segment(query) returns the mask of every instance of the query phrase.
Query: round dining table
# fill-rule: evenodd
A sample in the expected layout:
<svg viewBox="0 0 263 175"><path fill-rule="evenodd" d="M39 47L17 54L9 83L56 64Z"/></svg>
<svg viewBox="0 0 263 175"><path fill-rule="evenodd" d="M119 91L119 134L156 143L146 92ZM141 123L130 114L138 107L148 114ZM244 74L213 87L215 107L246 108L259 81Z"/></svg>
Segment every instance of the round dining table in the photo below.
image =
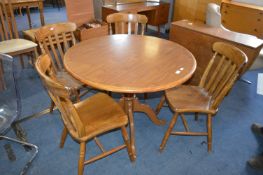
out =
<svg viewBox="0 0 263 175"><path fill-rule="evenodd" d="M162 91L171 88L175 87L187 81L193 74L196 68L196 61L193 55L184 47L171 41L150 36L132 35L121 34L119 35L113 35L98 37L81 42L68 50L64 57L64 65L67 71L74 77L88 86L98 89L124 94L119 103L123 108L127 114L129 119L130 137L130 144L134 155L133 159L137 159L136 158L133 112L145 112L154 124L161 125L166 121L158 119L155 113L149 105L141 103L135 95L139 93L146 93Z"/></svg>

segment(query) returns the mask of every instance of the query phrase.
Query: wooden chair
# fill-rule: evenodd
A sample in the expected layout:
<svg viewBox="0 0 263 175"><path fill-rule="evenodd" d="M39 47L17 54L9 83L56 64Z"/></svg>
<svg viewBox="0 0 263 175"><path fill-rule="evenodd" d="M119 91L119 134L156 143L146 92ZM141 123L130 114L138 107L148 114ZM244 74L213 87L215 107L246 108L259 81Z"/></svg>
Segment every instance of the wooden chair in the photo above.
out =
<svg viewBox="0 0 263 175"><path fill-rule="evenodd" d="M247 56L243 52L237 48L231 45L222 42L218 42L213 45L213 49L215 53L213 57L209 63L204 73L198 86L192 86L182 85L165 91L165 96L163 96L156 110L158 114L166 99L169 106L175 114L172 119L167 130L160 146L160 150L163 150L165 146L170 135L179 135L184 136L188 135L193 136L207 136L208 151L210 152L212 148L212 117L217 113L219 105L223 99L228 93L232 87L236 80L242 67L246 64L247 60ZM184 113L196 113L196 121L197 119L198 113L202 113L207 114L207 132L194 132L190 131L185 117ZM184 132L178 132L172 131L174 126L177 121L179 115L182 120L185 130Z"/></svg>
<svg viewBox="0 0 263 175"><path fill-rule="evenodd" d="M72 23L69 22L65 23L59 23L45 26L38 29L35 34L37 41L38 42L41 49L42 54L46 54L45 53L49 55L52 61L52 65L54 68L57 80L65 86L74 89L77 99L78 101L80 97L79 92L81 87L82 89L83 85L83 84L70 75L69 73L64 70L63 60L65 52L72 46L76 44L76 41L73 33L76 29L77 28L75 23ZM52 112L54 105L53 101L50 110L50 112Z"/></svg>
<svg viewBox="0 0 263 175"><path fill-rule="evenodd" d="M144 35L145 27L147 23L148 20L146 16L144 15L137 14L119 13L114 13L109 15L108 15L106 20L109 25L109 30L111 35L114 34L127 34L132 35L130 34L140 35ZM147 99L148 97L146 93L144 93L144 99Z"/></svg>
<svg viewBox="0 0 263 175"><path fill-rule="evenodd" d="M106 19L109 24L110 35L111 34L129 34L144 35L144 32L146 24L148 20L146 16L144 15L137 14L119 13L114 13L109 15L108 15ZM139 27L140 26L142 27Z"/></svg>
<svg viewBox="0 0 263 175"><path fill-rule="evenodd" d="M14 10L12 6L11 1L5 0L0 0L0 22L1 20L0 29L0 35L1 39L0 44L0 52L6 54L10 55L14 57L16 56L20 56L20 59L22 67L24 67L24 64L22 55L27 54L29 54L32 58L37 57L37 52L36 50L37 44L33 42L23 39L19 39L19 36L15 19L14 14Z"/></svg>
<svg viewBox="0 0 263 175"><path fill-rule="evenodd" d="M50 96L53 100L61 113L61 117L67 129L64 129L61 139L61 148L63 147L67 134L68 129L69 132L73 139L80 143L80 153L78 165L78 175L83 175L84 165L88 164L107 156L122 149L126 147L131 160L133 156L131 150L129 143L128 135L125 127L128 123L128 118L120 106L111 98L105 94L99 93L73 105L70 99L70 88L65 87L53 78L54 73L50 57L47 55L42 55L36 62L36 68L44 84L48 91ZM122 133L125 144L121 145L108 151L105 151L102 145L98 140L97 136L102 134L120 128ZM85 160L86 148L86 144L90 139L94 139L96 143L103 153L88 160Z"/></svg>

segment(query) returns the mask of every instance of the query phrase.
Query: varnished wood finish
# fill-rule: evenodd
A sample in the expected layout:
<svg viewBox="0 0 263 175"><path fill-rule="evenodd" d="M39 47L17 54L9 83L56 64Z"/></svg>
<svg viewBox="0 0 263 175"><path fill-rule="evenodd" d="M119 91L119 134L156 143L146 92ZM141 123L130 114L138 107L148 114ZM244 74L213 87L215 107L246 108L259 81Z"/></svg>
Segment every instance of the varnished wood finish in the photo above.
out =
<svg viewBox="0 0 263 175"><path fill-rule="evenodd" d="M50 96L60 111L63 122L66 127L72 138L80 143L80 148L78 168L78 175L82 175L84 170L84 165L93 162L109 155L119 150L127 147L128 153L132 161L133 160L133 156L131 151L127 134L125 127L128 123L128 117L117 103L111 98L105 94L99 93L75 104L71 103L70 96L71 91L69 87L65 87L54 79L54 74L52 66L51 58L47 55L42 55L36 62L36 68L44 84L48 91ZM108 151L101 149L102 153L86 161L85 162L86 146L86 142L102 134L103 134L116 129L121 129L124 141L125 144L112 149ZM61 147L63 147L66 135L65 131L63 131ZM101 148L102 146L97 137L95 142Z"/></svg>
<svg viewBox="0 0 263 175"><path fill-rule="evenodd" d="M246 3L234 2L236 1L228 0L222 0L221 6L222 22L223 26L230 30L242 33L245 33L253 35L263 39L263 6L258 6Z"/></svg>
<svg viewBox="0 0 263 175"><path fill-rule="evenodd" d="M124 93L124 97L121 99L120 104L125 110L128 115L130 128L131 148L135 159L136 158L133 113L134 111L146 113L149 118L156 124L164 124L164 121L158 119L152 109L147 105L140 103L134 94L139 93L156 92L171 88L181 84L188 80L192 75L196 67L195 59L189 51L179 45L172 42L154 37L135 35L110 35L84 41L69 49L65 56L64 63L67 70L76 78L87 85L96 88L113 92ZM98 47L101 50L98 52Z"/></svg>
<svg viewBox="0 0 263 175"><path fill-rule="evenodd" d="M80 1L65 0L66 7L67 11L67 14L68 20L77 24L77 26L81 26L81 25L90 21L94 20L94 13L93 0L78 0Z"/></svg>
<svg viewBox="0 0 263 175"><path fill-rule="evenodd" d="M104 90L122 93L133 93L156 92L171 88L183 83L191 77L196 67L196 63L192 54L185 48L173 42L155 37L135 35L112 35L95 38L82 42L69 49L65 55L64 62L65 68L76 78L82 82L93 87ZM179 70L178 74L175 73ZM98 48L100 49L98 53Z"/></svg>
<svg viewBox="0 0 263 175"><path fill-rule="evenodd" d="M219 5L220 5L221 1L222 0L176 0L174 4L174 8L173 21L176 21L186 19L194 21L199 21L205 23L207 7L208 3L215 3Z"/></svg>
<svg viewBox="0 0 263 175"><path fill-rule="evenodd" d="M165 25L168 21L169 11L170 5L169 3L161 2L135 2L133 3L122 3L115 5L117 6L109 5L104 5L102 8L102 20L106 21L107 16L113 13L119 13L117 12L128 13L132 13L134 14L139 13L147 16L149 25L158 26L156 27L160 28L160 25Z"/></svg>
<svg viewBox="0 0 263 175"><path fill-rule="evenodd" d="M180 44L192 52L195 57L197 61L197 69L193 77L189 83L193 85L198 85L199 82L205 69L213 55L212 49L206 49L208 48L212 48L212 45L216 42L226 42L237 47L243 51L244 51L248 58L248 62L242 71L241 75L248 70L258 56L261 49L263 45L263 40L257 38L253 36L239 33L229 31L222 28L216 28L207 26L201 23L193 22L186 20L174 22L171 25L170 40Z"/></svg>
<svg viewBox="0 0 263 175"><path fill-rule="evenodd" d="M148 20L146 16L145 15L135 14L119 13L115 13L107 16L107 23L109 23L109 26L110 34L133 34L131 33L138 35L136 34L144 35L145 26ZM127 30L126 28L127 26ZM114 28L114 32L113 30Z"/></svg>
<svg viewBox="0 0 263 175"><path fill-rule="evenodd" d="M231 45L220 42L216 42L213 46L214 55L210 61L204 73L198 86L190 86L182 85L165 91L166 100L170 108L175 112L174 116L171 121L160 146L160 149L163 150L166 144L170 134L177 135L203 136L207 136L208 151L210 152L212 148L212 116L215 115L218 110L219 105L223 99L229 92L238 77L242 67L246 64L247 60L247 56L243 52L237 48ZM192 132L189 128L185 118L184 113L202 113L207 114L207 132ZM183 122L185 130L184 132L176 132L172 130L179 116L180 116ZM160 108L164 102L163 97L158 107ZM157 111L161 111L158 108Z"/></svg>
<svg viewBox="0 0 263 175"><path fill-rule="evenodd" d="M10 0L8 1L12 1L11 2L13 6L13 8L22 9L20 8L26 7L28 20L29 24L29 27L32 28L31 18L30 16L30 12L29 8L32 7L38 7L40 16L40 21L42 26L46 25L45 24L44 15L44 6L43 4L44 0Z"/></svg>
<svg viewBox="0 0 263 175"><path fill-rule="evenodd" d="M78 91L82 86L83 84L77 80L67 73L64 69L63 60L65 52L71 47L75 45L76 41L73 33L76 29L76 25L77 24L68 22L66 23L60 23L48 25L40 28L36 31L35 35L38 42L40 46L42 54L46 53L50 56L52 63L52 65L55 71L57 80L58 81L64 85L64 86L69 87L75 90L75 94L77 94L77 98L79 98L79 94ZM53 109L54 108L51 108L51 113Z"/></svg>
<svg viewBox="0 0 263 175"><path fill-rule="evenodd" d="M32 42L29 42L25 40L19 39L18 31L13 9L14 9L13 5L10 1L4 0L0 0L0 42L2 42L3 46L1 47L2 49L4 45L5 49L3 51L1 48L0 50L0 52L11 55L12 56L20 56L21 64L23 68L23 60L22 55L25 54L29 54L29 56L32 56L32 62L34 62L34 57L37 57L36 44ZM9 52L5 50L7 48L9 48ZM28 45L25 47L23 46Z"/></svg>

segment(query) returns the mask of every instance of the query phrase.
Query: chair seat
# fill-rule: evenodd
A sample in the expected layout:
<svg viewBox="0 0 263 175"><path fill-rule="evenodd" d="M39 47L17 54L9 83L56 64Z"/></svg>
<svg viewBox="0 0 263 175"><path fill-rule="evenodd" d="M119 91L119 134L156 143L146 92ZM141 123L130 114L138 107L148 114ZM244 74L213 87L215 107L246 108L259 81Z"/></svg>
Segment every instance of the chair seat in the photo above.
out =
<svg viewBox="0 0 263 175"><path fill-rule="evenodd" d="M1 41L0 44L0 52L5 54L9 54L11 53L20 51L25 50L32 48L38 47L37 46L37 44L31 41L23 39L12 39L10 40Z"/></svg>
<svg viewBox="0 0 263 175"><path fill-rule="evenodd" d="M34 42L36 42L35 34L37 30L38 32L39 28L33 28L35 29L31 29L23 31L23 34L24 38Z"/></svg>
<svg viewBox="0 0 263 175"><path fill-rule="evenodd" d="M214 113L217 111L212 109L211 108L211 97L204 89L197 86L187 86L183 85L172 89L166 90L165 93L168 102L170 107L176 112L197 112Z"/></svg>
<svg viewBox="0 0 263 175"><path fill-rule="evenodd" d="M64 71L58 71L56 75L58 81L61 83L65 86L72 88L77 89L81 88L83 85L83 83L82 83L73 77L67 72L63 70Z"/></svg>
<svg viewBox="0 0 263 175"><path fill-rule="evenodd" d="M82 138L83 140L87 140L96 136L102 133L124 126L128 123L128 117L119 105L118 103L117 103L111 98L107 95L103 93L98 93L93 96L88 98L85 100L75 104L76 109L80 118L80 119L85 127L86 134L87 135Z"/></svg>

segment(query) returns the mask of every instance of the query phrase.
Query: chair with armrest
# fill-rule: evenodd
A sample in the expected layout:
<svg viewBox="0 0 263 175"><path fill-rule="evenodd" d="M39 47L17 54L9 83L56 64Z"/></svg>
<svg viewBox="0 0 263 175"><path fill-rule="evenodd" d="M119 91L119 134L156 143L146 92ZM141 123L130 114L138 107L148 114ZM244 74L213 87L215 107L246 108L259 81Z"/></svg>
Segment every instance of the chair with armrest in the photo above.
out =
<svg viewBox="0 0 263 175"><path fill-rule="evenodd" d="M241 68L246 64L247 60L247 56L239 49L229 44L221 42L217 42L213 44L213 49L215 53L212 59L208 64L206 69L202 76L199 86L182 85L165 91L165 96L163 96L156 110L158 114L166 99L166 101L170 108L174 113L174 115L171 121L160 146L160 149L163 150L165 146L170 135L193 136L207 136L208 151L210 152L212 148L212 118L217 112L220 104L224 97L228 94L235 82L239 75ZM184 113L195 113L197 120L198 113L202 113L206 114L207 120L207 132L194 132L190 131L185 117ZM176 123L179 116L181 117L185 130L186 131L180 132L172 131Z"/></svg>
<svg viewBox="0 0 263 175"><path fill-rule="evenodd" d="M24 67L24 64L22 55L29 54L34 60L34 56L37 57L37 49L36 51L37 44L33 42L24 39L20 39L19 36L15 19L14 14L14 10L12 6L12 2L8 0L0 0L0 23L1 21L0 28L0 36L1 40L0 41L0 53L9 54L7 55L16 56L20 56L20 59L22 67Z"/></svg>
<svg viewBox="0 0 263 175"><path fill-rule="evenodd" d="M105 94L99 93L75 104L72 103L70 99L70 88L61 84L54 78L54 74L52 65L50 57L47 55L42 55L36 62L36 68L42 80L44 85L47 89L51 98L55 103L61 113L61 117L63 122L70 134L73 139L80 143L80 153L78 167L78 174L83 175L84 165L88 164L107 156L124 148L127 148L130 159L133 160L132 157L133 157L130 146L127 132L125 127L128 123L128 117L117 103L111 98ZM108 151L105 151L102 145L98 140L97 136L108 132L115 129L121 129L122 134L125 144L112 149ZM103 153L85 161L86 148L86 144L90 139L94 139L96 143ZM61 141L61 148L63 147L67 134L62 134Z"/></svg>
<svg viewBox="0 0 263 175"><path fill-rule="evenodd" d="M36 31L36 35L35 35L41 49L42 54L44 54L45 53L49 55L52 61L52 66L54 67L54 71L56 75L57 80L64 85L71 88L72 89L76 92L72 95L76 96L77 100L79 100L80 96L80 89L84 86L82 85L84 84L77 80L68 73L64 68L63 60L65 52L71 47L75 45L76 41L73 33L76 29L77 28L75 23L68 22L64 23L59 23L45 26L40 28ZM52 112L54 105L53 101L52 104L50 108L51 113Z"/></svg>
<svg viewBox="0 0 263 175"><path fill-rule="evenodd" d="M20 174L25 174L30 165L36 156L38 152L38 148L36 145L5 136L5 135L9 130L16 120L20 117L21 113L21 101L15 78L15 71L14 66L13 59L10 55L0 54L0 64L3 69L0 70L1 79L0 83L2 88L0 91L0 140L6 140L20 144L34 149L34 153L32 155L31 159L30 159L22 170Z"/></svg>

